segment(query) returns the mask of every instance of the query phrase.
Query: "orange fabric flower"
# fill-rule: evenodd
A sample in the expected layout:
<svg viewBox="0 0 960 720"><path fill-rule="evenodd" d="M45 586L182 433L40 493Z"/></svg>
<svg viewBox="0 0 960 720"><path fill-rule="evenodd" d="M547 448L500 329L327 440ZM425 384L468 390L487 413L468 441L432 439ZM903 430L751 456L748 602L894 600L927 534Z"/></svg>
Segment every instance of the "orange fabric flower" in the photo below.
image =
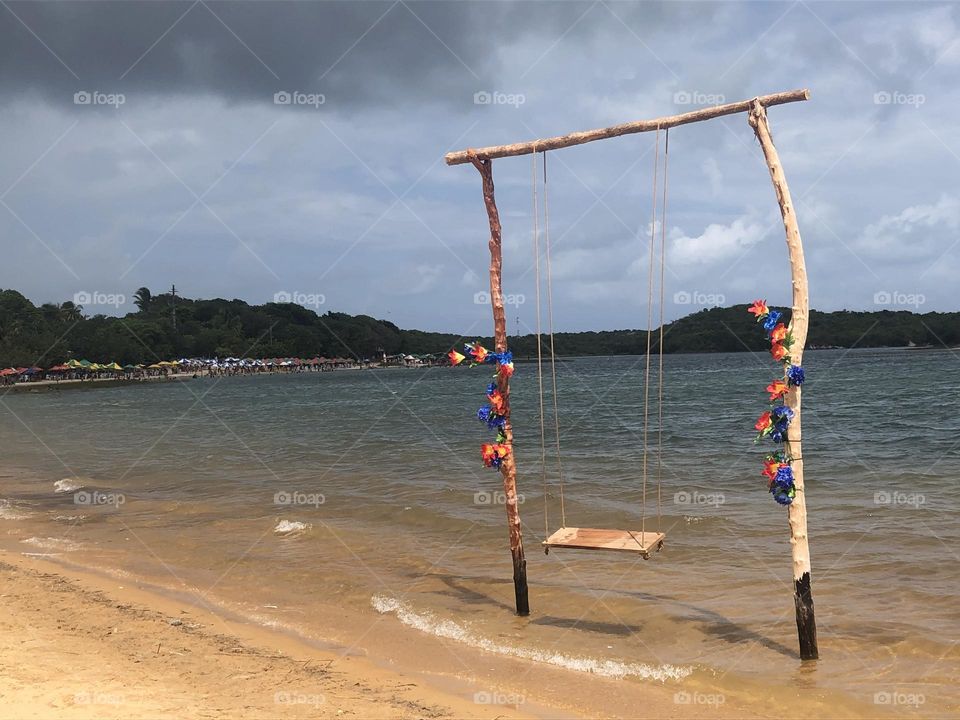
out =
<svg viewBox="0 0 960 720"><path fill-rule="evenodd" d="M455 350L451 350L448 354L448 356L452 365L455 366L461 363L465 358L465 356Z"/></svg>
<svg viewBox="0 0 960 720"><path fill-rule="evenodd" d="M771 412L767 411L762 414L758 419L755 425L755 429L760 432L762 432L767 429L771 426Z"/></svg>
<svg viewBox="0 0 960 720"><path fill-rule="evenodd" d="M483 363L488 353L488 351L482 345L476 344L471 347L471 354L477 363Z"/></svg>
<svg viewBox="0 0 960 720"><path fill-rule="evenodd" d="M770 393L769 398L770 401L774 401L786 394L789 390L787 383L782 380L776 380L766 387L766 391Z"/></svg>
<svg viewBox="0 0 960 720"><path fill-rule="evenodd" d="M514 372L514 366L512 362L499 365L499 373L505 377L508 378L512 376Z"/></svg>
<svg viewBox="0 0 960 720"><path fill-rule="evenodd" d="M494 412L498 414L502 414L504 402L504 399L498 389L488 395L491 407Z"/></svg>
<svg viewBox="0 0 960 720"><path fill-rule="evenodd" d="M780 343L787 338L787 327L782 323L778 323L773 329L770 334L771 341L775 343Z"/></svg>
<svg viewBox="0 0 960 720"><path fill-rule="evenodd" d="M787 350L782 344L778 343L774 343L771 348L771 354L774 360L779 361L786 357Z"/></svg>
<svg viewBox="0 0 960 720"><path fill-rule="evenodd" d="M772 481L776 476L781 464L778 460L770 460L764 462L764 469L761 474Z"/></svg>
<svg viewBox="0 0 960 720"><path fill-rule="evenodd" d="M753 305L748 308L748 312L754 314L758 319L768 314L769 310L765 301L766 300L756 300Z"/></svg>

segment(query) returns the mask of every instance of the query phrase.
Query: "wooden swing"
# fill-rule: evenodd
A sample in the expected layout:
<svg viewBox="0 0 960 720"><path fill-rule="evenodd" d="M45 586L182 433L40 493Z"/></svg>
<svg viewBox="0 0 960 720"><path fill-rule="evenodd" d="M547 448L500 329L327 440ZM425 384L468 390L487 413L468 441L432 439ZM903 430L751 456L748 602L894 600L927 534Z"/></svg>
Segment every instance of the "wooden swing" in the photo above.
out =
<svg viewBox="0 0 960 720"><path fill-rule="evenodd" d="M768 123L766 108L810 99L808 90L802 89L761 96L651 120L641 120L532 141L449 152L444 156L447 165L472 164L481 176L483 197L489 226L490 277L490 299L493 317L495 349L497 353L507 352L506 318L501 284L502 266L502 228L495 196L492 166L493 159L540 153L631 134L658 131L744 112L761 148L781 212L792 277L793 299L790 326L794 342L793 363L800 364L807 336L809 316L809 296L803 248L793 202ZM787 395L786 404L794 413L790 436L796 497L788 509L796 617L801 659L817 659L818 651L810 571L810 560L801 440L801 392L799 386ZM503 443L509 449L501 464L517 612L521 617L529 614L528 586L516 482L516 463L512 452L513 430L510 418L510 375L500 374L497 380L504 415ZM645 532L647 444L644 440L644 513L640 531L612 530L566 527L561 488L561 529L547 537L543 547L639 552L644 558L663 544L664 536L659 527L659 506L660 488L658 459L658 531ZM647 377L649 381L650 337L648 329ZM661 238L661 325L662 330L662 244ZM554 363L551 319L551 368ZM648 382L645 388L645 406L648 402Z"/></svg>
<svg viewBox="0 0 960 720"><path fill-rule="evenodd" d="M648 246L648 303L644 385L642 482L641 521L639 530L568 527L566 523L563 469L561 451L553 311L551 247L549 229L549 209L547 187L547 152L543 152L543 210L549 346L549 355L554 421L554 439L562 526L551 534L550 529L543 371L541 291L540 209L537 196L537 171L536 150L532 154L533 217L536 287L536 322L540 431L541 466L544 502L544 552L549 554L550 549L602 550L637 554L646 559L662 548L666 535L661 530L663 365L663 316L667 182L669 142L669 127L665 132L660 230L659 273L658 413L657 437L656 498L657 519L655 531L646 531L650 410L650 378L653 329L653 298L654 262L656 253L658 176L660 161L660 130L656 132L653 174L653 205Z"/></svg>

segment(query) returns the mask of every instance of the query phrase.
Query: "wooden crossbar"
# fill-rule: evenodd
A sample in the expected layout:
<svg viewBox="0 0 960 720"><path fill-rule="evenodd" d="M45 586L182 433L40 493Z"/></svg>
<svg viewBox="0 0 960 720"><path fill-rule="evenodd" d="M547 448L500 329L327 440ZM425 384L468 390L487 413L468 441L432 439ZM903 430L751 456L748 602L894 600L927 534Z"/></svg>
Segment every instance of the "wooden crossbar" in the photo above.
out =
<svg viewBox="0 0 960 720"><path fill-rule="evenodd" d="M471 162L471 156L481 160L523 155L557 149L624 135L653 131L711 119L727 115L750 111L757 101L764 107L808 100L810 95L806 88L767 95L747 100L704 108L686 113L649 120L634 121L610 127L572 133L561 136L519 143L456 151L445 155L446 165L456 165Z"/></svg>

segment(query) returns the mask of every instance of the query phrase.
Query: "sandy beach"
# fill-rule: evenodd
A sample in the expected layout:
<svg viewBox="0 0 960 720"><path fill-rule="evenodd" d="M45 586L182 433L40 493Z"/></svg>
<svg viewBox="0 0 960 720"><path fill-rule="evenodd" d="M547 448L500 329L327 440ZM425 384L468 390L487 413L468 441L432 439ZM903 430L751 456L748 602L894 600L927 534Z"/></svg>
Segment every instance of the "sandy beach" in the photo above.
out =
<svg viewBox="0 0 960 720"><path fill-rule="evenodd" d="M299 644L279 634L240 626L196 608L186 609L135 587L99 582L93 576L67 572L43 560L5 555L0 566L3 577L0 590L4 611L0 624L0 704L5 718L248 718L285 717L440 718L527 717L501 704L494 709L427 686L405 673L380 670L361 657L342 657Z"/></svg>
<svg viewBox="0 0 960 720"><path fill-rule="evenodd" d="M615 681L599 679L587 686L576 674L544 668L525 680L519 664L488 656L489 670L482 686L466 680L459 673L407 670L415 664L400 654L390 658L369 658L361 645L344 652L212 612L198 605L170 598L135 580L119 582L98 573L27 554L1 553L0 558L0 596L5 611L0 619L0 698L5 718L272 718L276 717L439 718L578 718L582 717L731 718L765 717L738 704L734 709L715 705L676 704L675 690L667 685L627 686L619 697ZM433 655L439 652L434 639L406 635L407 653Z"/></svg>

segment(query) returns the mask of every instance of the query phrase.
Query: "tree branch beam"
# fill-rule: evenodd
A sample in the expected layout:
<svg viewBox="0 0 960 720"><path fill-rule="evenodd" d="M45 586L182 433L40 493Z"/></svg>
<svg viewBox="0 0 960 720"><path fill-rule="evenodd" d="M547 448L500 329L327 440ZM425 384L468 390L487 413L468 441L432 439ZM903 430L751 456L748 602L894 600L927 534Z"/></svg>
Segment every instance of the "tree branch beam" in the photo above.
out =
<svg viewBox="0 0 960 720"><path fill-rule="evenodd" d="M749 112L756 102L765 108L776 105L808 100L810 96L807 89L796 90L761 96L748 100L700 109L687 113L648 120L630 122L605 128L576 132L561 136L513 144L463 150L445 154L446 165L457 165L479 160L487 160L505 157L524 155L558 149L610 138L662 129L708 120L727 115Z"/></svg>

